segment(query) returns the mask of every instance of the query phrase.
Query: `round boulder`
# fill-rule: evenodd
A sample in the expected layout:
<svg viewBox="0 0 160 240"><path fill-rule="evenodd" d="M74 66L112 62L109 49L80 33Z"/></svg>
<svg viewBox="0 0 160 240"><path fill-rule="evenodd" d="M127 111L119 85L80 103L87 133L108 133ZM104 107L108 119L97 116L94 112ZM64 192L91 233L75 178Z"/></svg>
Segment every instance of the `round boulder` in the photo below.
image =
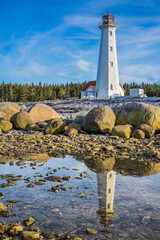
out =
<svg viewBox="0 0 160 240"><path fill-rule="evenodd" d="M10 121L11 117L15 114L21 111L21 109L16 103L10 102L1 102L0 105L0 112L2 115L4 120L9 121Z"/></svg>
<svg viewBox="0 0 160 240"><path fill-rule="evenodd" d="M132 126L127 124L125 125L119 125L115 126L112 130L111 135L116 136L118 136L124 138L130 138L130 137Z"/></svg>
<svg viewBox="0 0 160 240"><path fill-rule="evenodd" d="M11 121L16 129L25 129L26 125L28 124L35 123L35 122L34 118L27 112L23 111L19 113L18 113L13 116L12 115Z"/></svg>
<svg viewBox="0 0 160 240"><path fill-rule="evenodd" d="M160 129L160 108L155 106L142 103L138 103L132 102L130 103L121 105L121 106L116 108L115 110L116 116L116 125L120 125L129 124L134 125L132 126L137 127L143 123L149 125L156 130Z"/></svg>
<svg viewBox="0 0 160 240"><path fill-rule="evenodd" d="M0 129L4 132L6 132L12 129L13 126L11 122L4 120L3 119L0 123Z"/></svg>
<svg viewBox="0 0 160 240"><path fill-rule="evenodd" d="M142 130L138 129L134 130L132 133L132 137L139 139L145 139L145 134Z"/></svg>
<svg viewBox="0 0 160 240"><path fill-rule="evenodd" d="M84 130L90 133L107 133L111 132L113 127L114 127L116 119L115 115L110 107L105 106L101 106L93 109L86 115L84 122Z"/></svg>
<svg viewBox="0 0 160 240"><path fill-rule="evenodd" d="M61 119L60 115L54 110L50 107L45 104L36 104L36 105L31 107L28 111L30 114L35 120L35 122L43 122L48 121L52 119L57 118Z"/></svg>

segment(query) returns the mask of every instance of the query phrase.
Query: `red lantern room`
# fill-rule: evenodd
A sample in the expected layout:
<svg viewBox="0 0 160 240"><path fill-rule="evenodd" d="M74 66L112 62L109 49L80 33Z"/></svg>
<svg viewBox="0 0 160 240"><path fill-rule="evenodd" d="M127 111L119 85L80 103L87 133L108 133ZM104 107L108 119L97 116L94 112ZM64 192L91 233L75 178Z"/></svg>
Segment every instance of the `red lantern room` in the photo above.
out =
<svg viewBox="0 0 160 240"><path fill-rule="evenodd" d="M104 15L102 18L102 23L103 25L107 24L114 25L114 16L112 15L110 15L109 11L108 14Z"/></svg>

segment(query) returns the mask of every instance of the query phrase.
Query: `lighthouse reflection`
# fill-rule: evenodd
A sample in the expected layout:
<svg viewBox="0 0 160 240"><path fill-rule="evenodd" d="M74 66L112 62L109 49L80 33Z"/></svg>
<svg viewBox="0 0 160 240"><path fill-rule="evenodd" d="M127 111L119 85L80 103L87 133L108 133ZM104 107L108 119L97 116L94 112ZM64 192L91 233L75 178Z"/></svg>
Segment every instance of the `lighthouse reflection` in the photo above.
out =
<svg viewBox="0 0 160 240"><path fill-rule="evenodd" d="M116 158L112 157L111 158L107 158L104 160L85 160L85 164L86 164L88 168L97 173L97 185L98 195L99 205L99 209L97 213L100 217L100 223L104 225L106 227L112 223L111 218L112 220L112 216L114 213L113 206L114 200L115 184L116 176L116 172L112 170L115 163L115 159Z"/></svg>
<svg viewBox="0 0 160 240"><path fill-rule="evenodd" d="M97 173L97 179L98 193L99 205L99 209L97 212L100 216L100 221L106 228L106 226L111 224L112 223L111 219L113 214L114 214L113 206L114 198L115 187L116 173L116 172L112 170L105 174L103 174Z"/></svg>

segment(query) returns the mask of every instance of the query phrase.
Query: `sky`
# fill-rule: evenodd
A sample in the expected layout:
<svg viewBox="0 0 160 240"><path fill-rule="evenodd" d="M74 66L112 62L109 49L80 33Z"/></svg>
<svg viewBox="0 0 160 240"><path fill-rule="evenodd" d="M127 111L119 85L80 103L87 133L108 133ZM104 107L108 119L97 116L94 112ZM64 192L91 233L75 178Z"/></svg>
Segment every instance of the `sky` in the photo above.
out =
<svg viewBox="0 0 160 240"><path fill-rule="evenodd" d="M121 84L134 82L139 83L160 83L160 0L76 0L0 0L0 83L26 83L31 84L32 82L36 84L40 82L48 84L52 83L59 84L70 82L79 83L86 81L96 80L101 31L98 27L102 17L109 11L113 15L118 26L116 34L119 74Z"/></svg>

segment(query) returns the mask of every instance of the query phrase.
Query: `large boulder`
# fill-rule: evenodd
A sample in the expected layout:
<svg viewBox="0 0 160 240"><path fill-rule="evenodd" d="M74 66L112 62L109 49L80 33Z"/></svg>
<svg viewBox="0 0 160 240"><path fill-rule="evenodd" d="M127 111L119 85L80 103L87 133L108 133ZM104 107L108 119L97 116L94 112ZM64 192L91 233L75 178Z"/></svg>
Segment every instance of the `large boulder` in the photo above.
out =
<svg viewBox="0 0 160 240"><path fill-rule="evenodd" d="M43 131L47 134L59 134L63 132L64 131L65 123L62 119L54 119L52 120L51 120L45 128L45 131Z"/></svg>
<svg viewBox="0 0 160 240"><path fill-rule="evenodd" d="M9 121L10 121L11 117L15 114L21 111L21 109L16 103L10 102L1 102L0 105L0 112L2 115L4 120Z"/></svg>
<svg viewBox="0 0 160 240"><path fill-rule="evenodd" d="M45 104L36 104L36 105L31 107L28 111L30 114L35 120L35 122L41 122L48 121L52 119L58 118L61 119L60 115L54 110L50 107Z"/></svg>
<svg viewBox="0 0 160 240"><path fill-rule="evenodd" d="M84 123L84 130L90 133L107 133L111 132L113 127L114 127L116 119L115 115L110 107L105 106L101 106L93 109L86 115Z"/></svg>
<svg viewBox="0 0 160 240"><path fill-rule="evenodd" d="M5 120L1 120L3 121L0 121L0 129L4 132L6 132L12 129L13 126L11 122Z"/></svg>
<svg viewBox="0 0 160 240"><path fill-rule="evenodd" d="M26 125L28 124L35 123L35 122L34 118L30 115L30 113L24 111L20 111L22 112L18 113L13 116L12 115L11 121L16 129L25 129Z"/></svg>
<svg viewBox="0 0 160 240"><path fill-rule="evenodd" d="M133 125L134 127L138 127L138 126L143 123L149 125L156 130L160 129L160 108L155 106L142 103L137 103L133 102L126 104L125 104L118 107L117 108L115 111L116 115L116 125L120 125L129 124Z"/></svg>
<svg viewBox="0 0 160 240"><path fill-rule="evenodd" d="M85 116L81 115L77 116L73 121L73 123L78 124L82 127L80 128L84 128L84 126Z"/></svg>
<svg viewBox="0 0 160 240"><path fill-rule="evenodd" d="M132 126L128 124L124 125L119 125L115 126L112 130L111 135L116 136L118 136L124 138L130 138L130 135L132 130Z"/></svg>

